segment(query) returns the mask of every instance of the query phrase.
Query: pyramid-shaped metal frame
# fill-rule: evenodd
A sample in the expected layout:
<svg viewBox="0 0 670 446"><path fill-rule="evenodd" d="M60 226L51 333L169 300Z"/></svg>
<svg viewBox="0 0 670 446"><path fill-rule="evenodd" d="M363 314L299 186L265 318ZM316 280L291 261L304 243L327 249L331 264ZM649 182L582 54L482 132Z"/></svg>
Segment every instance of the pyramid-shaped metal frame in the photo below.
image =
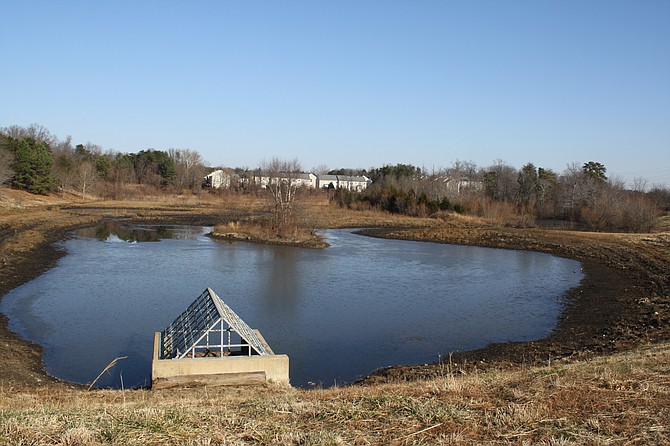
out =
<svg viewBox="0 0 670 446"><path fill-rule="evenodd" d="M221 299L211 288L207 288L192 304L161 333L161 359L182 359L188 356L195 357L197 350L201 349L214 354L218 351L220 356L225 356L224 350L230 352L231 347L249 347L248 354L252 355L252 349L259 355L270 355L271 353L266 345L252 329L229 307ZM234 331L246 344L231 344L229 339L228 344L224 343L224 332L229 334ZM216 334L217 344L209 344L210 334Z"/></svg>

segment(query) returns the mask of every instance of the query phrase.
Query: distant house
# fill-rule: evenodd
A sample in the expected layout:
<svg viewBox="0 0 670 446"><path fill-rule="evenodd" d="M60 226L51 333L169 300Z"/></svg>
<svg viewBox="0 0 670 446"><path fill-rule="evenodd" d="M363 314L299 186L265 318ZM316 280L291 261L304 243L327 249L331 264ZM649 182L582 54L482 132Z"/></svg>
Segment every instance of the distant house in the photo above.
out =
<svg viewBox="0 0 670 446"><path fill-rule="evenodd" d="M444 181L446 185L447 190L450 195L460 195L466 191L478 191L482 189L483 185L481 182L468 180L469 179L461 179L457 180L452 178L446 178Z"/></svg>
<svg viewBox="0 0 670 446"><path fill-rule="evenodd" d="M288 181L292 184L294 184L299 187L303 186L311 188L317 188L317 176L311 173L303 173L299 174L291 174L287 176L281 176L284 174L279 174L279 181Z"/></svg>
<svg viewBox="0 0 670 446"><path fill-rule="evenodd" d="M365 176L332 175L318 175L318 187L324 189L331 188L338 189L342 189L359 192L365 190L371 182L371 180Z"/></svg>
<svg viewBox="0 0 670 446"><path fill-rule="evenodd" d="M209 174L204 177L203 182L203 186L215 189L230 188L231 184L231 175L223 170L215 170Z"/></svg>
<svg viewBox="0 0 670 446"><path fill-rule="evenodd" d="M254 171L244 177L243 181L245 185L254 185L263 188L267 188L270 184L274 184L278 182L289 184L296 187L300 187L317 188L317 176L311 173L279 173L271 175L260 171Z"/></svg>

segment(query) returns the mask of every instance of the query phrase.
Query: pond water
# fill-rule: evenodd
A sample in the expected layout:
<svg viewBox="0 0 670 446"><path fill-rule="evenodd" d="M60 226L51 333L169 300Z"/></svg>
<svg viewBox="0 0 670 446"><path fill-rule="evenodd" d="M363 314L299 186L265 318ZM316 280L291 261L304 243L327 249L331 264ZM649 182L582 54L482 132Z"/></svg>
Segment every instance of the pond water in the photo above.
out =
<svg viewBox="0 0 670 446"><path fill-rule="evenodd" d="M208 227L127 226L117 223L82 231L62 244L68 253L53 269L7 294L0 303L0 310L8 316L10 329L43 347L46 370L54 376L71 382L91 383L114 358L126 356L99 379L97 387L136 387L150 384L153 332L162 330L209 286L250 326L259 329L275 352L289 354L291 383L295 386L330 385L354 381L378 368L392 365L434 362L450 352L479 348L493 342L534 340L546 336L556 324L566 291L578 285L582 277L578 262L541 253L370 238L342 230L325 231L330 248L319 250L225 242L207 237Z"/></svg>

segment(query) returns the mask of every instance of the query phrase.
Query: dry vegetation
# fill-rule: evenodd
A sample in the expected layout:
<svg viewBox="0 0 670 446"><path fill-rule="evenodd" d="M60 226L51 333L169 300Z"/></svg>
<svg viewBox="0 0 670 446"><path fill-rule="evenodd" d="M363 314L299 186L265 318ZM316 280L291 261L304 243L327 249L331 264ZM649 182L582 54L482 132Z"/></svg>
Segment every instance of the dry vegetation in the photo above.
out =
<svg viewBox="0 0 670 446"><path fill-rule="evenodd" d="M500 229L481 220L445 213L441 218L421 219L364 211L353 212L331 206L320 197L307 197L295 216L309 228L383 226L394 228L395 235L457 243L473 243L557 251L578 258L592 256L596 246L615 263L611 266L620 272L641 259L648 266L642 281L657 280L657 288L640 302L644 318L634 321L659 321L642 329L643 337L624 338L619 352L607 356L579 355L546 361L544 366L521 365L462 368L450 362L432 366L429 377L397 375L389 379L340 388L304 390L279 387L194 388L159 391L137 390L90 390L53 381L41 372L40 351L12 335L0 321L0 445L160 445L164 444L207 445L275 444L279 445L540 444L549 445L670 444L670 344L667 337L667 305L669 234L641 235L574 234L555 231ZM267 202L230 195L210 195L171 197L147 197L130 201L94 201L63 197L39 198L40 203L21 193L0 191L0 295L52 264L59 254L44 248L74 226L92 225L105 218L127 218L136 221L207 224L220 223L232 233L267 212ZM668 231L667 216L658 229Z"/></svg>
<svg viewBox="0 0 670 446"><path fill-rule="evenodd" d="M87 391L62 387L28 391L0 386L0 441L4 444L36 444L88 445L101 444L136 445L180 444L193 445L219 445L258 444L303 445L516 444L543 444L547 445L670 444L670 379L667 366L670 362L670 344L663 344L584 362L537 367L487 371L466 375L453 375L446 364L443 376L424 381L314 390L269 387L199 388L162 391Z"/></svg>

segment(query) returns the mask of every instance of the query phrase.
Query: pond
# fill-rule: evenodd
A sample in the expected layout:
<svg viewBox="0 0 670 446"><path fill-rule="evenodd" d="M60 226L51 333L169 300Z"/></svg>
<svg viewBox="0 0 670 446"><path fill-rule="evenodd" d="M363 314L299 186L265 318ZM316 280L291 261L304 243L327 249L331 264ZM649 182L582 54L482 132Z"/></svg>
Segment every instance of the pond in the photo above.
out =
<svg viewBox="0 0 670 446"><path fill-rule="evenodd" d="M210 228L175 226L133 226L118 222L80 231L62 244L67 253L52 270L8 293L0 303L0 310L9 317L9 328L43 347L46 372L67 381L90 384L113 359L126 356L98 380L97 387L136 387L150 384L153 332L162 330L209 286L243 319L261 332L275 352L289 354L291 383L295 386L329 386L354 381L378 368L392 365L437 362L439 355L483 347L490 343L544 338L555 326L568 290L579 285L582 275L579 262L542 253L370 238L344 230L327 230L324 234L331 247L321 250L227 242L207 237Z"/></svg>

